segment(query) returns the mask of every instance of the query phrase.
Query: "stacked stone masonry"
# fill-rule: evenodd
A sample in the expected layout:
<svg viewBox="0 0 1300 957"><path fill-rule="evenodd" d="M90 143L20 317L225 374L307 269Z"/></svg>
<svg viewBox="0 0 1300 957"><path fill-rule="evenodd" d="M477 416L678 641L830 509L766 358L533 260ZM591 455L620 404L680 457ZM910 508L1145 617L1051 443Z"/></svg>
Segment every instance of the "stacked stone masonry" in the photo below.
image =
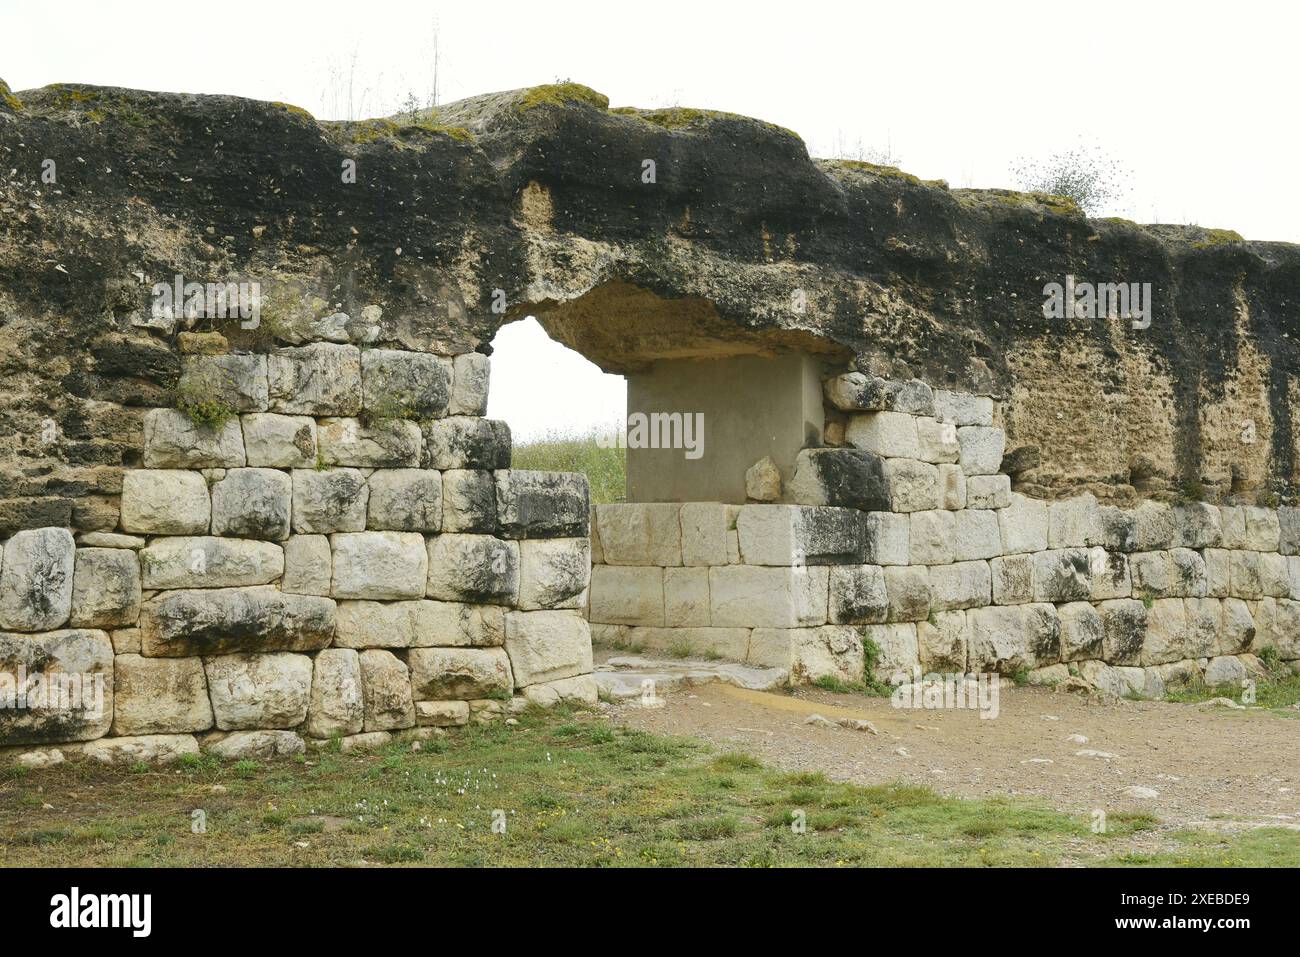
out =
<svg viewBox="0 0 1300 957"><path fill-rule="evenodd" d="M14 533L0 549L0 673L52 682L59 673L102 680L102 707L86 694L81 706L0 708L0 746L53 747L109 762L174 759L205 746L224 756L273 756L340 739L344 748L441 733L435 729L498 717L527 705L596 701L589 631L583 612L590 575L589 500L585 476L510 470L511 438L506 424L485 419L489 359L476 353L450 357L326 342L263 353L187 357L178 395L200 395L227 413L202 421L173 407L145 413L142 467L124 471L117 528L77 534L64 528L35 528Z"/></svg>
<svg viewBox="0 0 1300 957"><path fill-rule="evenodd" d="M1113 694L1161 697L1167 687L1199 677L1211 685L1233 685L1262 670L1260 655L1275 657L1300 672L1300 508L1146 501L1127 509L1100 504L1092 494L1048 502L1012 493L1010 476L999 472L1006 445L992 398L933 390L922 382L894 382L852 371L827 381L827 446L802 451L790 483L797 504L626 504L598 506L594 512L590 615L593 639L615 645L709 655L789 670L793 681L862 678L864 639L875 645L877 679L922 672L995 672L1053 684L1076 674Z"/></svg>

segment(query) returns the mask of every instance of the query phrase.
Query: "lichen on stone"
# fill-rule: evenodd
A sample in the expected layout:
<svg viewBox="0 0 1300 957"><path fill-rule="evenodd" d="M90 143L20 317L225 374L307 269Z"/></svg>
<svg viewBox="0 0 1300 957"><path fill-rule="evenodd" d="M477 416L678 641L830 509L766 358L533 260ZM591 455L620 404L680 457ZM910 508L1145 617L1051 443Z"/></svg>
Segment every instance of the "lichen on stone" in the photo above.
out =
<svg viewBox="0 0 1300 957"><path fill-rule="evenodd" d="M694 127L703 127L715 120L730 120L756 124L803 142L802 138L793 131L775 124L729 112L685 107L670 107L654 109L644 109L633 107L619 107L609 111L616 115L633 117L660 127L673 131L688 130Z"/></svg>
<svg viewBox="0 0 1300 957"><path fill-rule="evenodd" d="M523 112L543 105L562 106L572 103L584 103L606 111L609 106L608 97L584 85L568 81L543 85L530 88L524 92L518 103L518 108Z"/></svg>

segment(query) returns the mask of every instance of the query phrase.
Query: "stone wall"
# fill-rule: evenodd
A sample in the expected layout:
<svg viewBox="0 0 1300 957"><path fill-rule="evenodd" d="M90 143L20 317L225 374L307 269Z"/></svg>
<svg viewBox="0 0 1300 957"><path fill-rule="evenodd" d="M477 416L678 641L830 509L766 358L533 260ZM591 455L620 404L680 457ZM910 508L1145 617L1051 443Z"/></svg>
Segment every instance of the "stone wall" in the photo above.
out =
<svg viewBox="0 0 1300 957"><path fill-rule="evenodd" d="M124 470L116 527L77 534L57 526L19 531L4 541L0 561L0 676L52 683L59 674L79 676L88 688L101 675L103 699L0 708L0 745L53 747L110 762L175 758L205 745L224 756L264 756L302 751L308 743L341 739L344 747L433 734L437 728L492 718L531 702L596 701L584 601L589 578L588 493L584 476L511 470L508 426L485 418L489 358L361 347L346 341L324 341L261 353L220 351L209 336L207 354L186 356L177 390L185 410L160 406L144 414L142 467Z"/></svg>
<svg viewBox="0 0 1300 957"><path fill-rule="evenodd" d="M590 615L596 640L685 654L709 654L790 670L793 681L862 676L864 638L879 650L874 675L882 681L918 666L926 671L995 672L1049 684L1077 676L1116 694L1163 695L1167 685L1202 677L1210 684L1226 684L1262 670L1258 655L1273 656L1300 671L1300 508L1146 500L1130 509L1101 503L1090 494L1046 502L1013 492L1003 465L1005 439L992 398L935 390L920 381L897 382L852 371L827 381L827 446L803 450L786 489L798 504L607 505L596 508Z"/></svg>

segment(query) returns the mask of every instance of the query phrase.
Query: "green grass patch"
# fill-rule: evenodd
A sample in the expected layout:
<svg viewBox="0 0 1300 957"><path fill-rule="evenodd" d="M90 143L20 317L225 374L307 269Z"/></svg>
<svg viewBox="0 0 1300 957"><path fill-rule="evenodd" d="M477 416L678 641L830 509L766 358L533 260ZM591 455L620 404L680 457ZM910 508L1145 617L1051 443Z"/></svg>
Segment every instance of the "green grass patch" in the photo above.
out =
<svg viewBox="0 0 1300 957"><path fill-rule="evenodd" d="M592 504L605 504L625 501L626 494L626 449L602 447L597 440L604 432L594 429L586 433L579 433L555 431L546 434L543 438L515 444L512 455L512 468L531 470L585 473L589 481Z"/></svg>
<svg viewBox="0 0 1300 957"><path fill-rule="evenodd" d="M0 782L0 861L11 866L500 866L1012 866L1082 864L1293 865L1300 857L1300 833L1279 828L1217 835L1199 831L1164 831L1147 812L1110 814L1106 834L1092 834L1088 813L1066 813L1023 799L967 800L942 796L922 784L896 782L866 787L832 781L819 771L780 772L745 753L718 753L701 742L621 728L590 712L561 709L555 714L523 713L517 725L468 726L415 753L401 743L370 753L316 753L301 761L219 763L206 759L140 775L78 761ZM204 811L204 834L191 831L193 811Z"/></svg>

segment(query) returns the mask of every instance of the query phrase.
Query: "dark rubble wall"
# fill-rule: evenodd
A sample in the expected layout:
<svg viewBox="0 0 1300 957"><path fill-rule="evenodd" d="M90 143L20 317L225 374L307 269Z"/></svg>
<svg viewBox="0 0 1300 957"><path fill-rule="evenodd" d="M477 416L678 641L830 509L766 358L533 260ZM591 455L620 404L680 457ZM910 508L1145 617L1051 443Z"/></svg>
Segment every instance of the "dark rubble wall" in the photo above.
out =
<svg viewBox="0 0 1300 957"><path fill-rule="evenodd" d="M440 108L438 115L350 124L321 123L284 104L77 86L0 94L0 532L40 525L113 525L120 467L137 464L143 408L166 403L179 366L176 337L136 327L131 317L148 313L150 286L180 273L197 282L239 277L262 283L265 327L255 334L225 329L233 347L274 348L307 318L382 306L382 343L449 353L484 348L502 321L537 313L553 334L613 372L662 357L805 347L879 371L999 395L1010 448L1036 446L1041 464L1017 476L1020 487L1048 495L1085 484L1104 494L1183 489L1208 480L1215 491L1291 498L1298 476L1294 403L1300 318L1300 246L1236 241L1226 232L1087 219L1057 200L996 191L954 190L866 164L813 160L795 134L752 119L686 110L610 111L601 96L575 85L489 95ZM1150 329L1137 331L1123 321L1043 319L1042 287L1069 272L1088 280L1152 282L1155 302ZM58 184L39 181L44 159L57 162ZM343 160L357 160L357 183L342 182ZM656 183L641 181L646 158L656 163ZM494 290L504 293L507 313L493 312Z"/></svg>

